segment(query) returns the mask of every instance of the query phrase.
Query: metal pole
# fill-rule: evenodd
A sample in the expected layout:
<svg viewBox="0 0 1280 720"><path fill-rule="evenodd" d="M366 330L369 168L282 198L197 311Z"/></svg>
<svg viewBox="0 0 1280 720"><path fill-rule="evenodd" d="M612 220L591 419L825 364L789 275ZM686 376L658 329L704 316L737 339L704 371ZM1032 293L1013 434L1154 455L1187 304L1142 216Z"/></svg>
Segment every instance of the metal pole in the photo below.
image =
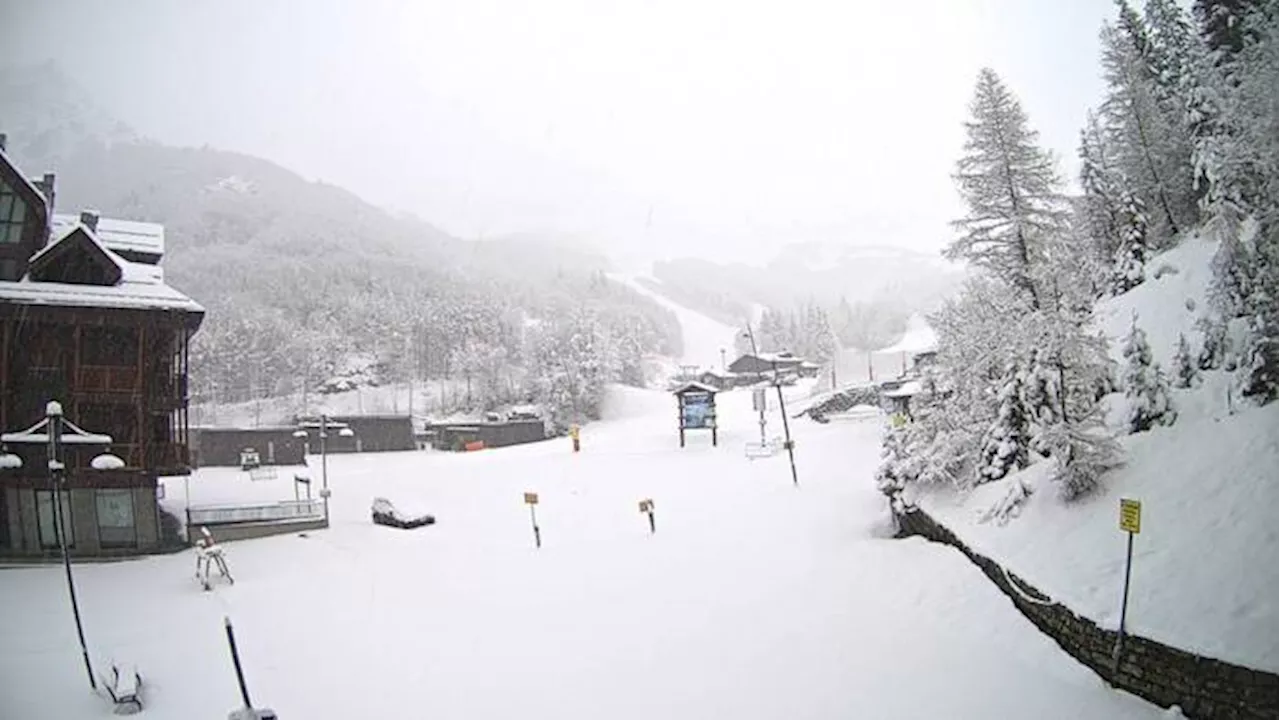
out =
<svg viewBox="0 0 1280 720"><path fill-rule="evenodd" d="M244 677L233 630L232 623L229 617L224 617L224 621L225 629L233 661L239 687L245 708L252 708L252 706Z"/></svg>
<svg viewBox="0 0 1280 720"><path fill-rule="evenodd" d="M798 478L794 455L794 445L791 439L782 387L781 383L775 381L778 394L785 438L785 446L788 452L792 477L794 486L798 487ZM776 375L776 362L775 364L775 377Z"/></svg>
<svg viewBox="0 0 1280 720"><path fill-rule="evenodd" d="M324 510L325 526L329 527L329 503L327 479L327 415L322 413L321 416L320 439L322 462L322 497L324 504Z"/></svg>
<svg viewBox="0 0 1280 720"><path fill-rule="evenodd" d="M1113 660L1118 668L1124 642L1127 608L1127 600L1129 592L1131 565L1134 533L1128 532L1125 570L1122 595L1122 604L1117 641L1113 653Z"/></svg>
<svg viewBox="0 0 1280 720"><path fill-rule="evenodd" d="M77 635L91 688L96 691L96 683L84 635L69 557L61 497L63 481L63 467L61 457L61 447L62 417L59 406L51 402L46 413L48 442L47 446L48 462L53 493L55 518L54 529L60 546Z"/></svg>

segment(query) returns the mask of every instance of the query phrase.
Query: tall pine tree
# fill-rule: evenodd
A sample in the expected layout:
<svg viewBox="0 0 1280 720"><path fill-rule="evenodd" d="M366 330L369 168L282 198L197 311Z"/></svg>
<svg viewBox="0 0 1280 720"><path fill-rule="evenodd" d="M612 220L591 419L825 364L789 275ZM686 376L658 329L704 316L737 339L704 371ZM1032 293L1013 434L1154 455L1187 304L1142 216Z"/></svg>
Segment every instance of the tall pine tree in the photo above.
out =
<svg viewBox="0 0 1280 720"><path fill-rule="evenodd" d="M969 213L952 225L962 234L945 250L947 258L965 260L975 266L989 271L1012 287L1027 295L1033 308L1039 305L1034 268L1041 260L1047 237L1062 231L1065 215L1058 179L1051 156L1036 144L1038 134L1030 128L1021 105L992 69L984 68L980 73L970 108L971 118L966 124L967 139L954 176Z"/></svg>

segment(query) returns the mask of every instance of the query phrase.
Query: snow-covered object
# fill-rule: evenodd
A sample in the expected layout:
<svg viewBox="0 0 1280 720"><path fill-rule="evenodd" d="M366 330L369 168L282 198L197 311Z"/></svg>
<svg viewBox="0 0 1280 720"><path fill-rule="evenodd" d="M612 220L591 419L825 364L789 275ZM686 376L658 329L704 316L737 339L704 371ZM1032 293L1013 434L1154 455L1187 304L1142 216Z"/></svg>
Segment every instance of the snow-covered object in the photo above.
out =
<svg viewBox="0 0 1280 720"><path fill-rule="evenodd" d="M996 418L987 431L980 452L977 470L977 483L985 482L1002 478L1011 471L1028 466L1028 449L1031 441L1030 430L1030 413L1025 404L1023 374L1016 364L1010 363L1006 368L997 393L998 410Z"/></svg>
<svg viewBox="0 0 1280 720"><path fill-rule="evenodd" d="M46 416L57 416L59 417L63 415L63 409L61 403L57 401L50 401L46 404L46 408L45 412Z"/></svg>
<svg viewBox="0 0 1280 720"><path fill-rule="evenodd" d="M96 470L105 471L122 469L126 466L124 460L114 455L108 454L101 454L91 459L91 467Z"/></svg>
<svg viewBox="0 0 1280 720"><path fill-rule="evenodd" d="M1200 372L1185 334L1180 333L1178 344L1173 357L1173 386L1180 389L1186 389L1194 387L1200 380Z"/></svg>
<svg viewBox="0 0 1280 720"><path fill-rule="evenodd" d="M1136 317L1123 351L1127 362L1123 379L1127 409L1127 423L1128 433L1146 431L1156 424L1169 425L1176 420L1167 380L1158 362L1153 364L1151 349L1147 342L1145 332L1137 325Z"/></svg>
<svg viewBox="0 0 1280 720"><path fill-rule="evenodd" d="M0 455L0 469L18 469L22 467L23 463L21 457L12 453L4 453Z"/></svg>

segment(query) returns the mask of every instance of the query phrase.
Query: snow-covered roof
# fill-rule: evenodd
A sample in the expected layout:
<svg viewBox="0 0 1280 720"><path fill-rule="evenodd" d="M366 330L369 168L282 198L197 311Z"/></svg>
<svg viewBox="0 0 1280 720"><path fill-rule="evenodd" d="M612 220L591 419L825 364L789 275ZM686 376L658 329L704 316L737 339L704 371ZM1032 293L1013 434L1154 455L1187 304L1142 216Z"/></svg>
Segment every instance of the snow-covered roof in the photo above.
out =
<svg viewBox="0 0 1280 720"><path fill-rule="evenodd" d="M53 240L29 259L31 263L47 254L78 230L83 230L89 237L121 271L121 281L114 285L91 285L32 281L28 277L16 282L0 280L0 301L60 306L103 307L130 309L163 309L203 312L203 307L179 291L164 283L163 270L157 265L129 261L119 255L93 231L86 227L76 218L72 224L62 222L54 233ZM153 225L148 223L127 223L131 225ZM159 235L162 248L163 228Z"/></svg>
<svg viewBox="0 0 1280 720"><path fill-rule="evenodd" d="M165 253L164 225L153 223L123 220L102 217L97 220L96 236L106 248L119 252L129 252L161 257ZM78 215L54 214L50 222L53 237L63 237L82 222Z"/></svg>
<svg viewBox="0 0 1280 720"><path fill-rule="evenodd" d="M719 389L696 381L687 381L679 384L670 391L674 394L679 394L691 390L701 391L714 394L719 392Z"/></svg>
<svg viewBox="0 0 1280 720"><path fill-rule="evenodd" d="M895 389L884 393L884 397L893 398L913 397L923 391L923 386L921 382L917 380L913 380L907 382Z"/></svg>
<svg viewBox="0 0 1280 720"><path fill-rule="evenodd" d="M173 288L161 282L133 282L125 281L113 286L104 286L61 283L33 282L25 279L17 282L0 281L0 301L25 304L82 307L104 307L130 309L168 309L202 313L204 309L200 304Z"/></svg>
<svg viewBox="0 0 1280 720"><path fill-rule="evenodd" d="M874 352L883 354L902 353L917 355L937 351L938 345L936 333L923 317L917 313L908 318L907 329L902 338L890 346Z"/></svg>

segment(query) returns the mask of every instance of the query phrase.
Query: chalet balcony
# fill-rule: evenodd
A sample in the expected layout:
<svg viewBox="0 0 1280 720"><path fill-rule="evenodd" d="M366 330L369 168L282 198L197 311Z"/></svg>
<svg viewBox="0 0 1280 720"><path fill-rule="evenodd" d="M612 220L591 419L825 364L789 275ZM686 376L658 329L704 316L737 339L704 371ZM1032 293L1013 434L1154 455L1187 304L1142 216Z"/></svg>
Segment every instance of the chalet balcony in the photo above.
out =
<svg viewBox="0 0 1280 720"><path fill-rule="evenodd" d="M75 391L94 394L131 395L141 392L142 387L137 368L124 366L108 366L82 365L76 373Z"/></svg>

